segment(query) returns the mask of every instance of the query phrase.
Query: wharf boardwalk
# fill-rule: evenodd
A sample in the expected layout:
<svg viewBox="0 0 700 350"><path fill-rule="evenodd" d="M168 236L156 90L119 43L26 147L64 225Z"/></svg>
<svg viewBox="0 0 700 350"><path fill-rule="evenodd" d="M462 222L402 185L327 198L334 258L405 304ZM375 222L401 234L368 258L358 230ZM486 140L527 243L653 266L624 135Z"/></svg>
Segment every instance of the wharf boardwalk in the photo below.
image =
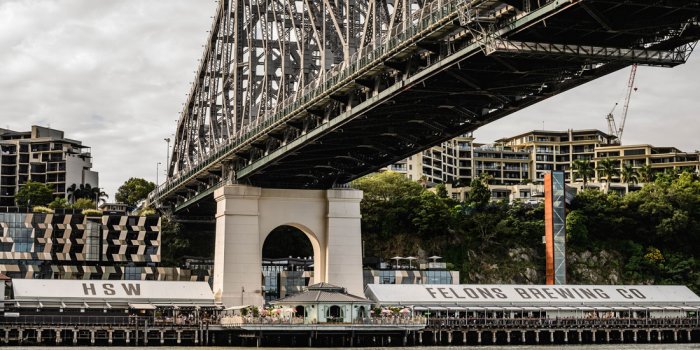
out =
<svg viewBox="0 0 700 350"><path fill-rule="evenodd" d="M638 318L587 319L573 318L562 319L544 318L500 319L478 318L430 318L427 323L426 328L417 332L416 345L467 345L572 344L640 343L689 343L700 342L700 320L696 318Z"/></svg>
<svg viewBox="0 0 700 350"><path fill-rule="evenodd" d="M197 346L220 345L257 346L301 346L346 347L350 346L515 345L655 343L700 343L700 321L696 318L653 318L575 319L525 318L521 319L465 318L421 318L391 319L371 318L351 323L304 324L292 320L272 322L259 318L234 323L221 319L201 319L186 323L163 322L150 317L116 316L25 316L0 318L0 344L21 346L36 345L77 345L114 346L146 345Z"/></svg>

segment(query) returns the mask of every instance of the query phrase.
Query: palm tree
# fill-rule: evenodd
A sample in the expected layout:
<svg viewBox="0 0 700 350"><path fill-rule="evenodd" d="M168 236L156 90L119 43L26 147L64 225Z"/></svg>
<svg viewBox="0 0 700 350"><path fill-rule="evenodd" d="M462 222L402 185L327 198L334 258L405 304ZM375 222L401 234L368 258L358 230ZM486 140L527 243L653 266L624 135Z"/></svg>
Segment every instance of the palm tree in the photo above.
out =
<svg viewBox="0 0 700 350"><path fill-rule="evenodd" d="M637 173L639 182L646 183L651 182L653 177L652 170L651 166L648 164L646 164L637 169Z"/></svg>
<svg viewBox="0 0 700 350"><path fill-rule="evenodd" d="M611 184L612 177L620 175L619 164L618 162L609 158L605 158L600 161L599 166L595 169L600 172L601 176L605 177L607 182Z"/></svg>
<svg viewBox="0 0 700 350"><path fill-rule="evenodd" d="M91 199L95 199L96 203L94 204L98 205L100 202L104 203L105 199L109 197L106 192L102 191L99 187L95 187L91 188Z"/></svg>
<svg viewBox="0 0 700 350"><path fill-rule="evenodd" d="M594 169L589 159L578 159L573 161L572 168L577 176L575 177L583 177L583 188L585 189L588 181L594 174Z"/></svg>
<svg viewBox="0 0 700 350"><path fill-rule="evenodd" d="M71 203L75 202L76 198L77 185L75 184L73 184L67 188L66 191L68 195L68 202Z"/></svg>
<svg viewBox="0 0 700 350"><path fill-rule="evenodd" d="M633 165L630 163L626 163L625 165L624 163L620 173L622 181L627 184L636 184L638 180L638 174L636 169L634 169Z"/></svg>

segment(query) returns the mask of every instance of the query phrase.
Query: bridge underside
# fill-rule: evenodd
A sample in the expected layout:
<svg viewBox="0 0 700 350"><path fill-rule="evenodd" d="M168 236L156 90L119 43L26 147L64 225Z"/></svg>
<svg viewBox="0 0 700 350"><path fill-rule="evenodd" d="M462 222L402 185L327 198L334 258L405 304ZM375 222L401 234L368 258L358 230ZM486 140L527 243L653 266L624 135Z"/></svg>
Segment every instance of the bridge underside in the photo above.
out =
<svg viewBox="0 0 700 350"><path fill-rule="evenodd" d="M345 183L435 145L567 90L635 63L668 67L684 63L699 37L700 1L623 1L586 0L549 2L549 6L505 23L453 20L400 50L380 65L364 71L322 98L315 100L301 113L297 113L209 164L162 192L156 202L179 210L206 198L210 203L212 190L225 182L227 167L232 168L234 181L266 188L299 188L322 189ZM515 10L522 1L501 1L514 6Z"/></svg>
<svg viewBox="0 0 700 350"><path fill-rule="evenodd" d="M677 1L678 7L645 5L639 1L624 4L618 1L588 1L575 6L508 37L510 43L541 43L507 48L513 45L495 45L491 53L488 48L447 67L439 67L428 78L405 87L371 108L351 118L334 129L267 162L240 180L262 187L327 188L339 183L345 183L387 165L512 113L554 95L637 62L670 67L679 63L642 57L623 57L611 52L596 54L566 51L566 45L580 49L589 46L612 48L636 48L640 41L667 31L669 25L674 26L698 15L698 7L683 9L688 2ZM698 38L698 27L689 27L684 36L658 44L652 49L661 50L673 49ZM417 67L428 65L429 57L421 59L414 55L403 62L391 62L403 75L411 64Z"/></svg>

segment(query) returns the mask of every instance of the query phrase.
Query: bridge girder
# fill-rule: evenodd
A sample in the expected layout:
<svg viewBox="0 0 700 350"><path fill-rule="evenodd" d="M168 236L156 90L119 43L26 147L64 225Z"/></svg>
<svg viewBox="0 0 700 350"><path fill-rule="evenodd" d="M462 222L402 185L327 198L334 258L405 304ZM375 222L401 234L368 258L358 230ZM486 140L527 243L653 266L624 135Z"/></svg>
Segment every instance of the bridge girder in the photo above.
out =
<svg viewBox="0 0 700 350"><path fill-rule="evenodd" d="M634 63L672 67L686 61L700 35L700 1L653 0L617 1L594 0L546 1L536 6L533 1L462 0L371 0L318 0L270 1L261 3L221 0L197 76L178 124L168 182L149 196L156 204L207 171L212 176L206 186L220 185L224 181L241 181L262 187L325 188L348 181L568 89Z"/></svg>

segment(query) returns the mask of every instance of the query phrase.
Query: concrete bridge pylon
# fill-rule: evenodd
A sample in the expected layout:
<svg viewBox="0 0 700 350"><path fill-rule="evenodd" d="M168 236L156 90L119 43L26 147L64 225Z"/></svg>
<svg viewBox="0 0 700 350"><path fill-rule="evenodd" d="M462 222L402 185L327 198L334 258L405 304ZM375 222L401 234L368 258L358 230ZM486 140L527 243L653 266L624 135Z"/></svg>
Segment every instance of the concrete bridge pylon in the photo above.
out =
<svg viewBox="0 0 700 350"><path fill-rule="evenodd" d="M351 189L310 190L288 189L271 189L242 185L228 185L215 190L214 197L217 203L216 220L216 236L213 290L217 299L227 306L240 305L262 305L264 301L262 290L262 249L266 238L277 227L287 225L295 227L302 231L310 240L314 251L314 277L312 283L326 282L345 287L351 294L362 295L362 263L360 202L363 196L362 191Z"/></svg>

